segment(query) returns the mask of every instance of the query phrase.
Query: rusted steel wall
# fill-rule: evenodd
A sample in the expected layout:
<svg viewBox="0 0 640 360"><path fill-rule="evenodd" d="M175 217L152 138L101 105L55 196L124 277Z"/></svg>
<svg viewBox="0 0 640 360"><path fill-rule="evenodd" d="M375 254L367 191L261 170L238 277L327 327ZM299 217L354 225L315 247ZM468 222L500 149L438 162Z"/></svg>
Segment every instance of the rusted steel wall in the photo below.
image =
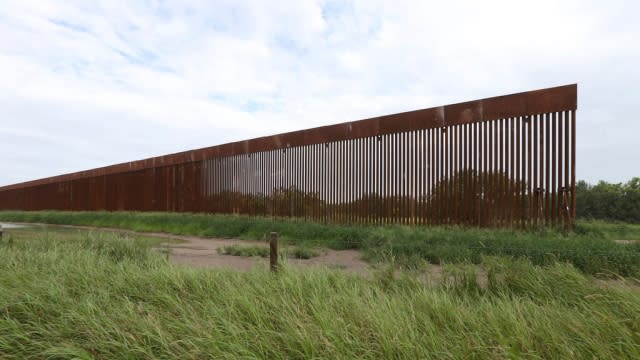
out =
<svg viewBox="0 0 640 360"><path fill-rule="evenodd" d="M319 222L361 224L463 224L485 226L517 226L570 224L575 216L575 168L577 85L558 87L391 115L237 142L23 183L0 188L0 209L29 210L119 210L197 212L295 217Z"/></svg>

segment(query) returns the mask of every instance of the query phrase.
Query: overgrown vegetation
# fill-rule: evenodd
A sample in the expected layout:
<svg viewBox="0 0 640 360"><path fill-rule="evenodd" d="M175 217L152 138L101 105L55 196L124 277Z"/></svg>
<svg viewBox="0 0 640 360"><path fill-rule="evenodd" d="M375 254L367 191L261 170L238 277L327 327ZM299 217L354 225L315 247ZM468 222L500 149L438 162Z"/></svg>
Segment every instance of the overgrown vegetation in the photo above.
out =
<svg viewBox="0 0 640 360"><path fill-rule="evenodd" d="M270 255L270 250L267 246L253 245L242 245L236 244L234 245L225 246L218 249L219 253L233 256L254 257L259 257L268 258ZM279 256L284 258L289 257L300 259L309 259L314 257L321 256L320 251L307 247L294 247L290 249L288 248L280 249Z"/></svg>
<svg viewBox="0 0 640 360"><path fill-rule="evenodd" d="M255 245L231 245L218 248L218 253L228 255L234 256L251 257L261 257L265 258L269 257L270 251L268 247Z"/></svg>
<svg viewBox="0 0 640 360"><path fill-rule="evenodd" d="M221 358L425 358L575 358L640 359L640 292L624 287L603 288L570 265L556 263L540 267L526 261L501 258L482 258L481 263L487 274L486 285L475 281L477 266L448 266L444 282L429 286L407 273L397 276L392 270L367 279L331 270L298 270L286 268L276 275L260 268L244 273L214 270L197 270L169 265L161 255L149 250L151 240L122 238L114 234L69 230L41 234L28 230L11 230L5 235L14 238L12 247L5 240L0 244L0 359L46 358L51 359L177 358L182 359Z"/></svg>
<svg viewBox="0 0 640 360"><path fill-rule="evenodd" d="M640 224L640 177L635 177L626 183L609 183L602 181L595 185L591 185L583 181L579 181L576 186L577 216L580 218L610 220L622 221L632 223Z"/></svg>
<svg viewBox="0 0 640 360"><path fill-rule="evenodd" d="M245 239L266 239L271 230L278 232L284 246L291 244L304 248L327 247L338 249L362 249L368 260L375 262L393 258L411 268L425 259L431 263L479 263L484 255L525 258L535 264L542 265L558 261L570 263L583 272L590 274L603 273L613 275L640 277L640 243L618 244L611 240L640 239L640 225L624 224L612 224L599 221L582 221L577 224L574 233L566 237L559 230L551 229L541 232L495 229L443 227L375 226L345 226L327 225L293 220L221 215L120 212L46 212L0 212L0 220L4 221L83 225L121 228L142 231L158 231L176 234Z"/></svg>

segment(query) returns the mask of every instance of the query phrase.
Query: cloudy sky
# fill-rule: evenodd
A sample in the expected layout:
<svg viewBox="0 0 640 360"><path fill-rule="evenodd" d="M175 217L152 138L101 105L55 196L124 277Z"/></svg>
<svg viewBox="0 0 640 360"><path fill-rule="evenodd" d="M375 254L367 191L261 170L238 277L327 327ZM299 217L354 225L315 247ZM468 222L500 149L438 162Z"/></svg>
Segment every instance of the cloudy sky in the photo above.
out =
<svg viewBox="0 0 640 360"><path fill-rule="evenodd" d="M640 117L636 109L640 102L640 4L632 1L499 1L317 0L268 1L250 0L82 1L0 0L0 185L7 184L271 134L498 95L572 83L579 85L578 136L578 178L594 182L601 179L618 182L640 175Z"/></svg>

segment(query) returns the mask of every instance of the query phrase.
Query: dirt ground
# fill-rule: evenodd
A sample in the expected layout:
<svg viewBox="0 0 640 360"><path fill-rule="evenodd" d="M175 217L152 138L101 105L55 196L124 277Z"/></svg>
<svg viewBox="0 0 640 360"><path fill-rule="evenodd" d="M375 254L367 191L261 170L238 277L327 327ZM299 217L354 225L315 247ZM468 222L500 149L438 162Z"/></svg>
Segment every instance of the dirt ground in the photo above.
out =
<svg viewBox="0 0 640 360"><path fill-rule="evenodd" d="M124 234L164 239L170 240L158 246L159 251L169 251L169 259L172 263L202 268L208 268L231 269L241 271L246 271L256 267L268 267L269 260L261 257L246 257L218 254L218 248L236 244L241 245L255 245L268 246L268 242L230 239L204 238L151 232L138 232L114 228L99 228L86 226L39 224L10 224L16 226L38 226L107 231ZM370 272L371 266L361 258L361 252L353 250L340 250L322 249L321 255L310 259L286 259L287 264L292 266L325 267L340 269L352 273L365 275Z"/></svg>
<svg viewBox="0 0 640 360"><path fill-rule="evenodd" d="M268 243L264 241L254 241L230 239L205 238L159 233L138 232L114 228L100 228L80 226L41 224L2 224L15 227L28 226L41 226L91 230L109 231L123 234L164 239L169 240L159 245L156 250L169 253L169 259L172 263L200 268L206 268L227 269L239 271L247 271L256 267L266 269L269 265L269 259L258 257L247 257L219 254L218 248L234 245L258 245L267 247ZM353 250L341 250L321 249L321 255L310 259L284 259L289 266L312 267L325 267L337 269L367 277L372 276L375 268L363 260L359 251ZM635 279L596 279L597 285L604 288L631 289L640 291L640 281ZM446 275L441 265L428 265L420 274L419 278L427 284L437 284L445 280ZM487 271L480 266L477 270L477 283L482 287L487 286ZM614 240L619 244L629 244L639 242L639 240ZM395 271L395 276L400 276L400 271Z"/></svg>
<svg viewBox="0 0 640 360"><path fill-rule="evenodd" d="M197 267L216 268L226 268L243 271L257 267L267 267L269 260L264 258L234 256L217 253L219 248L232 245L254 245L269 246L266 242L240 240L200 238L151 233L144 236L161 237L182 241L178 243L167 243L160 245L160 249L166 248L170 249L169 259L174 263ZM309 259L283 259L288 265L299 266L322 266L341 269L349 272L361 274L367 273L370 269L369 265L361 259L360 252L353 250L338 250L323 249L320 256Z"/></svg>

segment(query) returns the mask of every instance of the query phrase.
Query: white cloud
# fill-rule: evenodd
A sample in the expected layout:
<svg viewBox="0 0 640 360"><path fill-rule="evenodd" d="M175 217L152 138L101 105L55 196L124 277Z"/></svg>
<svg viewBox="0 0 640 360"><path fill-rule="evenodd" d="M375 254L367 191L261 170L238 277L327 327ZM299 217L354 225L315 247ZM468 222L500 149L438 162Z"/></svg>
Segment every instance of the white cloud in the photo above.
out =
<svg viewBox="0 0 640 360"><path fill-rule="evenodd" d="M0 175L0 185L156 155L293 130L484 97L575 82L579 82L578 178L620 181L639 175L637 166L629 166L640 154L631 135L640 131L633 114L640 98L636 90L640 77L636 64L640 62L640 27L635 18L640 6L624 1L472 1L431 2L402 0L304 1L184 1L143 2L107 1L39 1L1 2L0 17L0 162L12 164L13 172Z"/></svg>

